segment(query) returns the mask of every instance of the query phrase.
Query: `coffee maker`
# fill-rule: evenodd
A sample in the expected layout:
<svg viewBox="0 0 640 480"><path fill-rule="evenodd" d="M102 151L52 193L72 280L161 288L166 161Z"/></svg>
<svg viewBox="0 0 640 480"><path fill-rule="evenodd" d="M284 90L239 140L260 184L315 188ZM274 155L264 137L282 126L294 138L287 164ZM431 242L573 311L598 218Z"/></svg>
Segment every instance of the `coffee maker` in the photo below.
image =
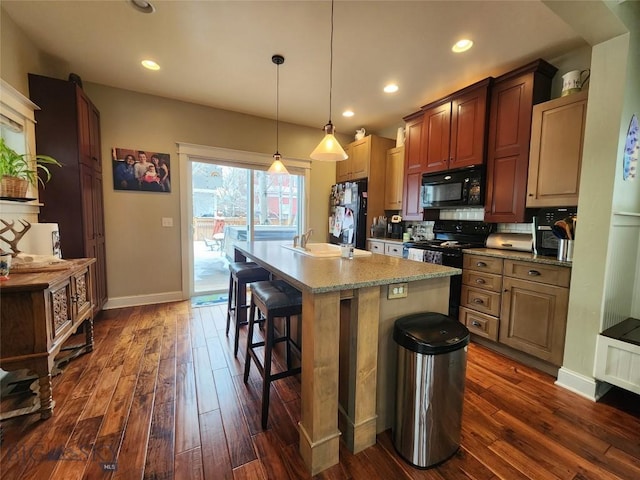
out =
<svg viewBox="0 0 640 480"><path fill-rule="evenodd" d="M400 215L392 215L389 225L389 230L387 236L392 239L402 239L404 228L404 223Z"/></svg>

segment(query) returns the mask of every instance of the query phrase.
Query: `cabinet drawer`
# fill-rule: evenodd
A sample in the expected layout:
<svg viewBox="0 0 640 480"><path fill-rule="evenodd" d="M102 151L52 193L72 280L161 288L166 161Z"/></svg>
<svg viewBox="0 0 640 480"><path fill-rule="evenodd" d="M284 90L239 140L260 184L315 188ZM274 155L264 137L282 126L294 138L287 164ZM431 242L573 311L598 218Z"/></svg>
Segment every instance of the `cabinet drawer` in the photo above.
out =
<svg viewBox="0 0 640 480"><path fill-rule="evenodd" d="M563 287L569 287L570 279L571 272L569 267L563 267L552 265L546 265L535 263L509 260L505 260L504 275L506 276Z"/></svg>
<svg viewBox="0 0 640 480"><path fill-rule="evenodd" d="M493 292L465 285L462 285L461 296L461 305L483 313L495 316L499 316L500 310L501 294L497 292Z"/></svg>
<svg viewBox="0 0 640 480"><path fill-rule="evenodd" d="M471 270L463 270L462 279L463 284L474 287L488 290L496 292L500 292L502 287L502 277L501 275L475 271Z"/></svg>
<svg viewBox="0 0 640 480"><path fill-rule="evenodd" d="M497 341L498 335L499 320L495 317L494 317L468 309L464 307L460 307L459 320L461 323L465 324L471 333L478 335L491 340Z"/></svg>
<svg viewBox="0 0 640 480"><path fill-rule="evenodd" d="M385 243L381 241L369 240L368 246L368 250L375 253L384 254L385 252Z"/></svg>
<svg viewBox="0 0 640 480"><path fill-rule="evenodd" d="M483 271L498 274L502 274L503 270L503 259L464 253L463 268L466 269L478 271Z"/></svg>
<svg viewBox="0 0 640 480"><path fill-rule="evenodd" d="M394 243L385 243L385 249L384 253L387 255L392 256L402 257L403 255L403 245L399 243L398 244Z"/></svg>

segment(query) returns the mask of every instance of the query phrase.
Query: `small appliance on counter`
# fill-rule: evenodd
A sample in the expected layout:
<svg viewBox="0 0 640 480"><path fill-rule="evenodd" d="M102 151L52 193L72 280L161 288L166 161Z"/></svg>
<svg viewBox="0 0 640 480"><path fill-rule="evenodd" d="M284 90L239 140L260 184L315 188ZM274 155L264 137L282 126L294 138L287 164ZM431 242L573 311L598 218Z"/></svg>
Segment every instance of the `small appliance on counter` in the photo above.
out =
<svg viewBox="0 0 640 480"><path fill-rule="evenodd" d="M486 244L487 248L528 252L532 252L533 242L533 234L502 233L492 233L487 237Z"/></svg>
<svg viewBox="0 0 640 480"><path fill-rule="evenodd" d="M389 229L387 233L387 237L393 239L402 239L403 236L404 224L400 215L392 215L389 225Z"/></svg>
<svg viewBox="0 0 640 480"><path fill-rule="evenodd" d="M552 231L556 222L569 218L574 226L577 214L577 207L572 206L570 207L563 207L541 208L533 218L533 227L534 231L533 240L533 249L534 253L541 255L558 256L559 239Z"/></svg>

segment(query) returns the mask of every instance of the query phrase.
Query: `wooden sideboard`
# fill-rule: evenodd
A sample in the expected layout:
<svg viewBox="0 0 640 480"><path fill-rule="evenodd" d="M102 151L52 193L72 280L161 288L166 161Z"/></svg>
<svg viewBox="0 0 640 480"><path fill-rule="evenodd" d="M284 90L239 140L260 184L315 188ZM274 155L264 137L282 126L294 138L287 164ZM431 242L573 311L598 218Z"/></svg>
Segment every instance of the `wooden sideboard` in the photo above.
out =
<svg viewBox="0 0 640 480"><path fill-rule="evenodd" d="M85 336L85 343L79 346L79 352L90 352L93 348L93 308L94 304L92 284L93 280L90 266L96 262L92 259L76 259L67 261L68 268L28 273L11 273L9 279L0 283L0 368L9 371L25 369L39 378L39 401L33 407L10 412L3 412L3 418L39 411L44 419L52 416L54 404L52 394L51 378L55 359L65 341L83 325Z"/></svg>

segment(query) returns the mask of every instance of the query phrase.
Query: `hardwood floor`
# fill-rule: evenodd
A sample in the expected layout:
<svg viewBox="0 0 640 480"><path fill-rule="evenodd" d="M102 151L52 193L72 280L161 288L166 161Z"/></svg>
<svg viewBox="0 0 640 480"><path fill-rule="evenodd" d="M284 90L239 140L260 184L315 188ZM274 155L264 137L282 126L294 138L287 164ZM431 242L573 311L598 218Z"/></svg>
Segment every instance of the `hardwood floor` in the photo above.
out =
<svg viewBox="0 0 640 480"><path fill-rule="evenodd" d="M233 359L233 341L224 336L224 306L192 308L188 302L106 311L95 323L95 351L67 363L63 374L54 377L54 417L43 421L35 414L4 421L0 468L2 479L203 479L309 479L298 451L297 421L300 413L299 381L294 376L273 384L268 431L260 429L260 378L254 367L248 386L242 382L243 354ZM341 444L340 463L315 477L323 479L575 479L640 479L640 396L615 389L595 404L554 385L554 379L473 344L469 348L461 448L454 457L435 469L414 470L396 455L389 430L378 436L377 444L354 456Z"/></svg>

